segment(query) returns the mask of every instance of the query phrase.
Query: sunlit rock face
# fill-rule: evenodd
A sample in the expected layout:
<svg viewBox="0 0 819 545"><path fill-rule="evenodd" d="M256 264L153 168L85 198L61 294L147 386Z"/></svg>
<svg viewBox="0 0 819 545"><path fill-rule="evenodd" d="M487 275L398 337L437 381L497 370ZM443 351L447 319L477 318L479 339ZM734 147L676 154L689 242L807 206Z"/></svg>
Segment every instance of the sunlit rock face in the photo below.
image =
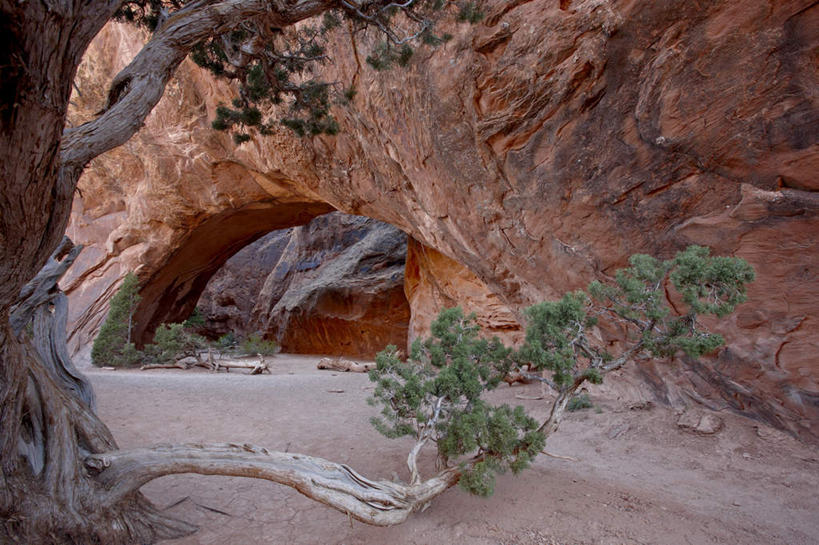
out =
<svg viewBox="0 0 819 545"><path fill-rule="evenodd" d="M258 333L277 341L285 352L326 354L370 358L389 344L404 346L407 340L410 311L404 292L404 263L407 250L406 235L393 226L363 217L334 213L314 219L309 225L272 233L239 252L211 279L198 304L206 320L205 331L213 337L232 331L239 336Z"/></svg>
<svg viewBox="0 0 819 545"><path fill-rule="evenodd" d="M237 147L207 130L207 120L228 89L186 65L142 133L123 148L94 162L84 180L71 228L97 238L69 285L73 300L85 298L75 313L83 339L89 339L107 296L127 269L139 267L142 280L154 278L198 222L254 199L325 206L390 222L424 246L459 264L488 289L485 301L504 306L520 321L524 306L610 275L633 253L644 252L667 258L690 243L711 245L715 252L747 258L759 272L746 305L719 326L729 345L709 360L651 366L642 373L658 397L674 402L692 397L737 409L814 441L819 437L819 337L814 326L819 318L819 241L817 74L815 68L819 10L812 2L641 0L610 2L599 0L489 1L481 24L452 24L453 40L435 51L418 50L408 69L379 74L362 62L376 34L338 34L332 47L336 60L326 77L357 88L353 103L334 110L342 129L339 135L297 140L285 132ZM95 44L89 54L109 56L128 32L108 29L108 49ZM417 296L412 316L434 316L436 297ZM101 66L79 74L102 89ZM172 195L189 193L187 182L197 187L184 202ZM186 213L171 212L175 201ZM495 305L485 316L499 315ZM152 205L153 195L167 197Z"/></svg>

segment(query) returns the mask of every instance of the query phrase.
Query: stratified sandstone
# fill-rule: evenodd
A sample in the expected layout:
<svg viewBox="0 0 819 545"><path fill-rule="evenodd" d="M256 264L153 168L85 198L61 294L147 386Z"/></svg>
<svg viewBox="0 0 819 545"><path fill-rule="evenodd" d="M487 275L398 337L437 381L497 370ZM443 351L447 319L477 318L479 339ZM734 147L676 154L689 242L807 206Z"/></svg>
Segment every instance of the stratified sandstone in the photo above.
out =
<svg viewBox="0 0 819 545"><path fill-rule="evenodd" d="M406 346L410 310L404 292L404 263L407 250L406 235L393 226L362 217L333 213L315 219L307 225L273 233L242 250L229 260L211 280L198 303L206 319L206 330L212 337L232 331L239 337L258 332L276 340L287 353L321 353L369 358L389 344Z"/></svg>
<svg viewBox="0 0 819 545"><path fill-rule="evenodd" d="M419 242L465 267L519 319L524 305L585 285L591 278L608 276L635 251L669 257L690 243L710 244L717 252L745 257L759 272L748 303L722 325L729 345L711 360L654 366L644 374L659 397L671 400L694 397L731 406L811 440L819 438L819 337L814 326L819 319L818 177L819 165L816 53L819 42L819 8L810 0L763 1L605 0L489 0L483 23L451 25L453 40L435 52L418 51L407 70L378 74L360 61L376 35L340 33L333 45L336 62L327 76L359 90L351 105L335 109L342 128L339 136L296 139L286 133L235 148L221 136L207 132L207 117L227 90L187 65L139 138L93 164L82 191L95 205L76 204L75 220L93 246L70 286L73 300L79 300L78 338L89 339L104 301L126 270L137 264L151 299L163 293L169 307L182 304L172 288L177 272L162 272L205 218L248 204L256 193L276 206L282 199L369 216L395 224ZM104 85L103 68L81 72L80 89ZM178 202L171 190L186 193L188 171L197 167L193 202ZM113 27L89 53L111 55L111 36L127 32ZM202 198L218 187L235 187L242 197ZM432 315L433 309L412 308L415 315Z"/></svg>
<svg viewBox="0 0 819 545"><path fill-rule="evenodd" d="M366 218L341 214L330 214L315 219L308 225L293 229L291 238L278 263L266 279L253 313L253 327L277 341L285 352L326 354L370 358L389 344L404 346L406 342L410 311L404 292L404 263L407 250L406 235L395 227Z"/></svg>

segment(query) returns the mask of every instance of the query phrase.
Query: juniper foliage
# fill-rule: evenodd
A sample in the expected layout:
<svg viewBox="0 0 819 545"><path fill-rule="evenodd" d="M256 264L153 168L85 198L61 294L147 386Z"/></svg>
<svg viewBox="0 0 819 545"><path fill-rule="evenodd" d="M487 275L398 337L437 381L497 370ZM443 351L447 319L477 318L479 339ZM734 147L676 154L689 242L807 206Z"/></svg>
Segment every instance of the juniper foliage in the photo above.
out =
<svg viewBox="0 0 819 545"><path fill-rule="evenodd" d="M144 346L143 353L143 359L144 363L169 364L183 357L196 356L198 350L207 346L204 338L195 334L183 323L162 323L157 329L152 343Z"/></svg>
<svg viewBox="0 0 819 545"><path fill-rule="evenodd" d="M409 64L417 47L437 47L453 37L448 34L435 34L436 23L446 17L462 22L477 23L483 16L479 2L446 2L442 0L424 0L360 2L341 0L336 9L325 12L322 18L295 28L276 28L251 22L224 34L214 35L196 45L191 52L192 60L218 77L237 84L238 95L231 103L218 106L212 125L214 129L231 133L236 144L241 144L251 139L254 134L269 135L281 124L301 136L338 133L339 126L331 111L332 105L349 105L355 93L349 83L324 81L319 74L320 67L331 60L328 49L329 37L345 22L354 36L372 28L379 35L366 59L369 66L379 71ZM190 4L192 0L132 0L124 3L117 13L117 19L136 24L153 31L159 28L174 12Z"/></svg>
<svg viewBox="0 0 819 545"><path fill-rule="evenodd" d="M725 344L722 336L710 332L698 321L701 315L712 315L722 319L746 299L746 285L754 279L754 271L748 263L740 258L710 256L709 248L690 246L672 259L662 260L643 254L633 255L629 261L629 267L616 271L613 282L605 283L595 281L590 284L587 292L579 291L567 294L559 301L540 303L526 310L527 329L525 344L516 356L518 364L527 364L530 369L551 371L553 384L559 391L573 389L586 380L599 384L604 374L619 368L630 360L639 357L670 357L680 353L697 358ZM596 325L623 333L627 341L618 353L610 349L591 330ZM666 286L671 287L683 301L675 311L666 297Z"/></svg>
<svg viewBox="0 0 819 545"><path fill-rule="evenodd" d="M474 315L465 316L460 308L444 309L432 325L430 338L414 343L408 360L402 361L393 345L376 355L376 368L368 374L377 387L369 403L382 406L381 416L372 419L372 423L379 432L388 437L413 436L420 445L427 441L436 443L441 464L460 463L464 472L460 486L476 494L487 495L492 493L495 474L510 469L516 473L524 469L543 447L545 437L537 431L537 422L526 414L522 407L493 406L482 399L482 394L495 388L512 367L511 350L495 338L488 340L480 337Z"/></svg>
<svg viewBox="0 0 819 545"><path fill-rule="evenodd" d="M131 334L133 323L133 315L137 305L141 299L139 293L139 284L137 276L133 273L128 273L115 295L111 298L108 315L92 345L91 358L93 364L97 366L126 366L135 364L139 359L138 352L131 340Z"/></svg>

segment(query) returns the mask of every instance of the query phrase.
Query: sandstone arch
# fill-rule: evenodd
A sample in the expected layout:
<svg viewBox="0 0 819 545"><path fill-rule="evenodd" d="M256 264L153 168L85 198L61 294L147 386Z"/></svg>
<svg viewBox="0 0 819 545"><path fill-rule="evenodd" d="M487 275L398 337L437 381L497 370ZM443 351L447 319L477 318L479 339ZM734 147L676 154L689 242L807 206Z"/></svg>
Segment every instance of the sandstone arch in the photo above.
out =
<svg viewBox="0 0 819 545"><path fill-rule="evenodd" d="M749 295L757 308L743 311L727 326L728 348L710 362L647 370L659 396L673 402L687 400L686 391L763 420L813 441L818 437L816 339L810 324L817 319L815 234L819 219L816 185L816 74L806 69L817 42L815 27L816 7L807 1L779 5L751 1L740 14L730 2L716 1L705 10L684 2L637 2L605 9L595 2L572 2L571 11L540 1L517 4L473 29L455 28L453 41L435 55L403 71L377 75L357 63L358 39L344 34L334 46L338 59L328 75L332 79L355 81L360 91L350 109L339 108L340 136L306 141L280 136L236 148L207 130L207 120L224 89L187 65L171 90L145 128L169 153L161 164L174 171L197 151L212 161L231 160L268 179L287 179L292 190L341 210L391 222L425 245L465 266L516 315L525 305L579 286L622 265L623 256L640 251L666 257L690 243L713 245L716 251L746 258L761 272Z"/></svg>

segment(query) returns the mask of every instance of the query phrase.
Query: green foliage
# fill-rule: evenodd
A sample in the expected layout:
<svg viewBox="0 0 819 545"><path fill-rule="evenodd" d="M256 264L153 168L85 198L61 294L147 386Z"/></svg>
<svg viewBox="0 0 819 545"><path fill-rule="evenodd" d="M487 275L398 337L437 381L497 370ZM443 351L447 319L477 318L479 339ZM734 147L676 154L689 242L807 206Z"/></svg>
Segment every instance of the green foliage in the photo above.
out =
<svg viewBox="0 0 819 545"><path fill-rule="evenodd" d="M629 360L639 356L667 357L682 353L692 357L699 357L716 349L725 342L720 335L711 333L698 322L698 315L705 314L723 317L745 300L746 285L754 279L753 269L743 259L727 257L711 257L708 248L691 246L671 260L659 260L650 256L638 254L629 258L629 267L616 271L613 282L603 283L596 281L589 284L588 293L579 291L565 295L560 301L536 304L525 312L528 322L525 344L515 356L519 364L528 363L532 369L552 371L555 385L564 390L574 387L586 380L599 384L604 374L623 365ZM624 330L629 336L625 347L619 354L609 353L609 347L588 333L600 319ZM678 312L667 301L666 286L669 282L683 298L685 308Z"/></svg>
<svg viewBox="0 0 819 545"><path fill-rule="evenodd" d="M387 40L377 43L371 54L366 58L366 62L376 70L381 71L389 70L396 64L402 67L407 66L414 53L412 48L407 43L400 46L395 46Z"/></svg>
<svg viewBox="0 0 819 545"><path fill-rule="evenodd" d="M261 335L257 334L250 335L240 343L241 350L248 354L260 354L264 356L269 356L277 354L280 350L280 348L275 341L263 339Z"/></svg>
<svg viewBox="0 0 819 545"><path fill-rule="evenodd" d="M201 311L199 307L195 307L191 314L189 316L182 324L186 329L196 329L204 327L205 323L205 318Z"/></svg>
<svg viewBox="0 0 819 545"><path fill-rule="evenodd" d="M183 323L163 323L157 329L154 335L153 343L144 346L144 360L151 363L170 364L184 356L195 356L198 350L206 345L203 338L187 331Z"/></svg>
<svg viewBox="0 0 819 545"><path fill-rule="evenodd" d="M337 9L324 12L320 20L282 28L252 21L204 40L191 49L191 59L200 66L235 85L239 93L231 104L220 105L212 124L214 129L229 132L237 146L247 142L256 134L269 135L279 126L285 126L300 136L338 133L339 127L330 110L330 104L348 105L352 98L345 90L344 82L323 82L318 74L318 68L329 61L328 37L342 27L355 34L368 27L379 33L383 38L366 59L377 71L407 65L414 54L413 44L435 48L449 39L450 35L438 36L434 33L435 22L451 13L443 0L415 0L404 4L378 0L373 2L339 3ZM118 20L133 23L154 31L175 13L189 4L188 0L125 0L115 15ZM462 4L459 16L464 20L476 22L483 16L476 2Z"/></svg>
<svg viewBox="0 0 819 545"><path fill-rule="evenodd" d="M479 2L468 1L460 4L458 16L459 21L469 22L471 24L476 24L482 20L485 16L485 15L480 6Z"/></svg>
<svg viewBox="0 0 819 545"><path fill-rule="evenodd" d="M587 393L583 393L578 395L573 396L569 401L566 408L568 411L572 412L584 409L592 408L593 404Z"/></svg>
<svg viewBox="0 0 819 545"><path fill-rule="evenodd" d="M670 276L670 280L694 313L711 314L721 318L733 311L736 306L746 301L745 285L753 281L755 277L754 269L744 260L727 257L709 257L710 251L707 247L691 246L678 254L674 260L674 269Z"/></svg>
<svg viewBox="0 0 819 545"><path fill-rule="evenodd" d="M221 336L217 341L217 345L223 348L231 348L237 346L237 341L235 335L231 330L229 332Z"/></svg>
<svg viewBox="0 0 819 545"><path fill-rule="evenodd" d="M131 335L133 314L141 298L138 293L139 289L138 280L135 274L129 272L123 280L122 284L115 295L111 298L109 312L107 317L93 343L91 354L92 363L97 366L122 366L133 365L136 350L131 340Z"/></svg>
<svg viewBox="0 0 819 545"><path fill-rule="evenodd" d="M464 316L460 308L444 309L432 325L430 338L414 343L408 360L402 361L397 350L393 345L376 356L376 368L368 374L376 386L370 404L381 406L381 416L371 420L376 429L387 437L414 436L417 441L433 440L437 444L439 457L444 461L466 457L479 460L477 464L465 465L462 486L477 494L486 495L491 493L495 473L510 469L516 472L524 469L544 445L544 435L537 431L537 422L525 414L523 407L493 406L481 399L483 393L496 387L512 367L511 350L497 340L480 338L474 315Z"/></svg>
<svg viewBox="0 0 819 545"><path fill-rule="evenodd" d="M589 298L581 291L565 294L561 300L554 302L542 302L526 309L527 325L525 343L518 355L518 359L530 363L533 369L548 369L554 372L553 379L555 383L561 386L569 385L574 379L573 372L576 366L574 339L583 328L593 324L593 320L588 317L586 313Z"/></svg>

